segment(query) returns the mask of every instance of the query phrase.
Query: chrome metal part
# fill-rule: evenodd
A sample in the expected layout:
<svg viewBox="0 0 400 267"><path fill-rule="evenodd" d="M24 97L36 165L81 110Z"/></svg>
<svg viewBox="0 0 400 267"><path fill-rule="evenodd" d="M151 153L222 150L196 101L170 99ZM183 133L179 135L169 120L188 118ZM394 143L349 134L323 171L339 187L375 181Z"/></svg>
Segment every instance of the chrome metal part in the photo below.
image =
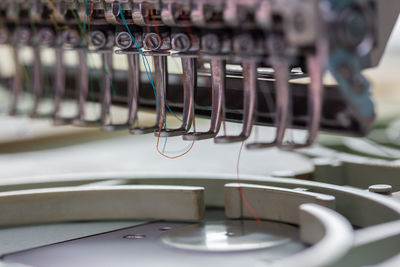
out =
<svg viewBox="0 0 400 267"><path fill-rule="evenodd" d="M185 140L199 140L208 139L216 137L219 131L221 125L222 119L222 108L223 96L225 88L226 64L225 59L211 59L212 97L212 109L210 127L207 132L191 132L184 135L183 138Z"/></svg>

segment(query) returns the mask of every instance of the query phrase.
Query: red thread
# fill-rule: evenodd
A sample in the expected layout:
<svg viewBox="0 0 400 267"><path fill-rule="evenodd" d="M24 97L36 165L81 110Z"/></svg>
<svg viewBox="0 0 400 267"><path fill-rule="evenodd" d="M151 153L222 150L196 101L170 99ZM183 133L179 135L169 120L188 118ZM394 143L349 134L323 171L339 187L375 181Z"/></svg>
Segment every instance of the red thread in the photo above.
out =
<svg viewBox="0 0 400 267"><path fill-rule="evenodd" d="M241 144L241 145L238 156L236 169L237 175L237 181L239 185L239 191L242 199L245 205L259 225L261 224L261 221L254 210L248 202L245 196L241 186L240 177L239 173L240 165L241 154L243 149L244 144L244 140Z"/></svg>

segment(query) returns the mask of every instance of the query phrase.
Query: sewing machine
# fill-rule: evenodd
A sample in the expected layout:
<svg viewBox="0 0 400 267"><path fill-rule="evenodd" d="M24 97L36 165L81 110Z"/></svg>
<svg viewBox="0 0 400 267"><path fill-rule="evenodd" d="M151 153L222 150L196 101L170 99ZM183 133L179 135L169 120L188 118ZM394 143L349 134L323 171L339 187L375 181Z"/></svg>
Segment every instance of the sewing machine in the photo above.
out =
<svg viewBox="0 0 400 267"><path fill-rule="evenodd" d="M395 48L398 41L393 39L389 51L385 51L400 12L400 2L395 0L38 0L2 0L0 4L0 105L2 130L0 137L0 266L336 266L400 266L400 154L397 88L396 64L400 54Z"/></svg>

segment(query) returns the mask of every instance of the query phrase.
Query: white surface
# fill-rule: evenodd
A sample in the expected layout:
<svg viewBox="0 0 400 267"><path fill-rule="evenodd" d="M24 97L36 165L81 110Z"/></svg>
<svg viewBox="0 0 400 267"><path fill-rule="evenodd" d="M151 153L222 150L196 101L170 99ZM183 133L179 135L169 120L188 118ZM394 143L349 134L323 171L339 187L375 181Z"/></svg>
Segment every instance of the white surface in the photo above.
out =
<svg viewBox="0 0 400 267"><path fill-rule="evenodd" d="M193 173L201 173L205 172L227 174L236 174L236 164L241 143L216 145L212 140L199 141L195 143L193 148L187 155L173 160L165 158L158 153L155 146L157 139L151 134L140 136L133 136L123 131L119 137L105 139L92 141L80 144L52 147L36 151L19 153L2 153L0 145L0 178L9 178L22 176L71 174L75 173L124 171L145 173L150 172L162 172L166 174ZM310 173L313 169L311 162L305 157L289 152L280 151L274 148L255 151L250 151L244 148L241 156L240 169L241 176L247 174L268 176L277 171L285 171L290 170L296 174ZM168 138L166 154L177 155L174 151L182 152L188 149L191 143L178 138ZM268 138L268 134L275 130L268 128L259 130L259 138ZM230 124L230 130L234 132L242 126ZM164 139L160 139L160 150L163 150ZM104 134L100 132L100 137Z"/></svg>
<svg viewBox="0 0 400 267"><path fill-rule="evenodd" d="M300 208L301 235L313 235L313 226L323 227L325 233L318 243L303 251L294 255L278 261L264 264L258 266L288 267L286 266L307 267L328 266L342 257L351 249L353 242L353 232L350 223L343 217L339 214L327 208L314 204L303 204Z"/></svg>
<svg viewBox="0 0 400 267"><path fill-rule="evenodd" d="M163 220L186 220L193 221L201 219L204 214L204 205L203 188L199 187L169 186L149 186L132 185L128 186L73 187L25 190L0 193L0 215L0 225L8 226L13 225L55 222L101 220L144 220L148 219Z"/></svg>
<svg viewBox="0 0 400 267"><path fill-rule="evenodd" d="M251 213L244 203L243 197L240 193L240 188L241 188L244 196L249 204L260 219L270 220L274 220L288 223L299 224L299 215L298 210L301 205L305 203L315 203L329 208L334 209L335 205L335 197L330 195L288 189L270 186L262 186L260 185L232 183L225 185L225 206L226 216L233 219L246 218L253 218Z"/></svg>
<svg viewBox="0 0 400 267"><path fill-rule="evenodd" d="M0 255L4 255L4 254L27 249L34 247L42 246L68 240L115 230L140 224L141 222L124 221L126 222L119 221L121 222L89 222L53 224L36 225L19 227L15 227L3 229L0 228Z"/></svg>

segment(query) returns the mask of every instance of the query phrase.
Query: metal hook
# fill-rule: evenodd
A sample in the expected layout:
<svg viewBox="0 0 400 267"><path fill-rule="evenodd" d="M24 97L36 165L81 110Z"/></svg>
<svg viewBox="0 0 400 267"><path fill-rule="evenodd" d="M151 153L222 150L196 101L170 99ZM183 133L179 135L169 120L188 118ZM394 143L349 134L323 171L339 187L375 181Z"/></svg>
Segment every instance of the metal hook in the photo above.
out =
<svg viewBox="0 0 400 267"><path fill-rule="evenodd" d="M41 54L40 47L36 45L33 49L33 71L32 75L33 81L33 92L34 98L33 107L31 111L30 116L32 118L36 118L39 116L38 112L39 106L43 92L43 87L44 83L43 78L43 74L41 58Z"/></svg>
<svg viewBox="0 0 400 267"><path fill-rule="evenodd" d="M242 130L240 134L236 136L219 136L214 139L214 143L226 143L241 142L246 140L250 136L252 129L254 121L254 113L256 104L257 82L257 63L253 58L242 63L243 71L244 92L243 103L243 126Z"/></svg>
<svg viewBox="0 0 400 267"><path fill-rule="evenodd" d="M128 105L128 117L126 123L117 124L107 123L103 123L102 130L111 131L117 130L130 129L137 119L140 77L139 53L133 53L127 52L128 64L128 84L127 89ZM111 80L108 82L104 82L105 86L103 100L102 117L102 121L105 122L106 118L109 114L109 108L111 104ZM109 68L113 65L108 58L108 63ZM117 54L123 54L123 51L117 51ZM104 79L113 79L111 77Z"/></svg>
<svg viewBox="0 0 400 267"><path fill-rule="evenodd" d="M128 102L128 114L127 123L124 125L113 125L114 129L123 129L127 128L131 131L139 130L141 128L133 126L139 121L137 116L139 107L139 100L140 78L140 52L136 49L132 49L133 40L130 34L126 32L120 32L116 37L116 45L122 49L114 52L121 55L127 55L128 63L128 86L127 90ZM139 35L137 38L135 36L136 45L141 46L141 40Z"/></svg>
<svg viewBox="0 0 400 267"><path fill-rule="evenodd" d="M10 108L9 115L13 116L18 115L19 111L19 99L20 95L24 88L24 72L22 64L20 61L20 56L19 51L21 48L21 46L28 44L31 39L31 32L25 28L21 28L16 31L13 36L11 42L13 46L13 59L15 67L15 71L12 88L12 99Z"/></svg>
<svg viewBox="0 0 400 267"><path fill-rule="evenodd" d="M39 109L41 102L43 98L44 88L44 67L42 63L42 59L41 50L42 47L52 48L57 45L55 35L53 31L49 28L43 28L38 31L33 39L33 70L32 74L33 86L33 106L30 115L33 118L48 118L53 116L51 112L46 114L39 114Z"/></svg>
<svg viewBox="0 0 400 267"><path fill-rule="evenodd" d="M322 113L322 101L323 87L323 60L325 57L327 49L325 41L320 41L317 46L316 53L307 55L306 61L307 65L307 72L310 78L310 82L308 86L308 109L309 114L308 118L310 122L308 128L308 135L304 143L291 143L281 144L280 148L288 150L307 147L313 144L315 140L318 135Z"/></svg>
<svg viewBox="0 0 400 267"><path fill-rule="evenodd" d="M78 79L79 83L78 106L78 118L73 121L74 126L82 126L86 127L99 126L101 125L101 119L89 120L85 120L86 110L87 96L89 92L89 71L86 54L88 53L87 48L78 48L79 62L79 70Z"/></svg>
<svg viewBox="0 0 400 267"><path fill-rule="evenodd" d="M157 114L156 121L154 126L146 127L134 127L130 129L130 133L135 134L145 134L153 132L158 131L165 126L166 115L165 112L165 98L167 82L167 55L163 53L158 53L156 54L151 51L151 55L153 55L155 84L156 92L156 108Z"/></svg>
<svg viewBox="0 0 400 267"><path fill-rule="evenodd" d="M112 50L110 51L102 51L102 82L103 88L102 92L103 92L101 112L101 116L100 118L103 130L112 130L114 125L106 123L110 116L110 112L112 99L112 94L111 89L112 91L113 68L113 54Z"/></svg>
<svg viewBox="0 0 400 267"><path fill-rule="evenodd" d="M69 46L75 47L79 45L79 40L74 33L67 30L63 30L57 37L55 43L55 65L54 88L54 99L53 122L56 125L61 125L72 124L77 117L76 115L69 117L63 117L60 115L66 89L66 68L64 64L64 45ZM76 76L77 76L76 81L80 80L79 79L79 74L77 71Z"/></svg>
<svg viewBox="0 0 400 267"><path fill-rule="evenodd" d="M201 140L213 138L218 134L221 125L222 119L221 112L222 114L222 109L223 95L225 90L226 74L226 62L224 59L214 58L211 61L212 92L212 105L211 122L209 130L206 132L191 132L183 135L183 139L192 141L195 140Z"/></svg>
<svg viewBox="0 0 400 267"><path fill-rule="evenodd" d="M14 76L12 88L12 99L10 108L9 113L9 115L13 116L17 115L18 111L18 104L19 96L21 92L23 89L23 68L19 60L19 47L14 46L13 49L13 59L15 67L15 71Z"/></svg>
<svg viewBox="0 0 400 267"><path fill-rule="evenodd" d="M56 125L63 125L72 123L75 118L75 116L68 118L64 118L59 115L61 111L61 107L65 93L66 77L66 69L64 63L64 51L62 47L55 47L55 78L54 82L55 86L54 97L53 123Z"/></svg>
<svg viewBox="0 0 400 267"><path fill-rule="evenodd" d="M60 117L59 115L61 108L63 97L65 93L66 72L64 64L64 52L62 47L58 47L56 48L55 49L55 85L54 90L55 88L54 97L53 123L58 125L70 123L73 119L67 120L65 119Z"/></svg>
<svg viewBox="0 0 400 267"><path fill-rule="evenodd" d="M166 137L179 136L186 134L190 129L192 125L192 119L194 115L194 94L197 82L196 60L197 56L189 55L182 55L181 58L183 74L183 83L184 93L183 106L184 104L183 110L182 123L180 127L176 129L165 129L160 132L155 132L156 136Z"/></svg>
<svg viewBox="0 0 400 267"><path fill-rule="evenodd" d="M276 116L276 134L274 139L272 142L252 143L245 145L249 149L258 149L271 147L279 145L278 146L282 144L287 126L288 113L289 93L289 64L288 60L284 57L271 57L271 63L274 70L275 76L276 100L277 105Z"/></svg>
<svg viewBox="0 0 400 267"><path fill-rule="evenodd" d="M129 72L128 79L128 85L129 111L128 120L127 124L131 126L137 121L137 115L139 106L138 102L139 98L140 78L140 71L139 54L132 54L128 56L128 63L129 67L128 68Z"/></svg>

